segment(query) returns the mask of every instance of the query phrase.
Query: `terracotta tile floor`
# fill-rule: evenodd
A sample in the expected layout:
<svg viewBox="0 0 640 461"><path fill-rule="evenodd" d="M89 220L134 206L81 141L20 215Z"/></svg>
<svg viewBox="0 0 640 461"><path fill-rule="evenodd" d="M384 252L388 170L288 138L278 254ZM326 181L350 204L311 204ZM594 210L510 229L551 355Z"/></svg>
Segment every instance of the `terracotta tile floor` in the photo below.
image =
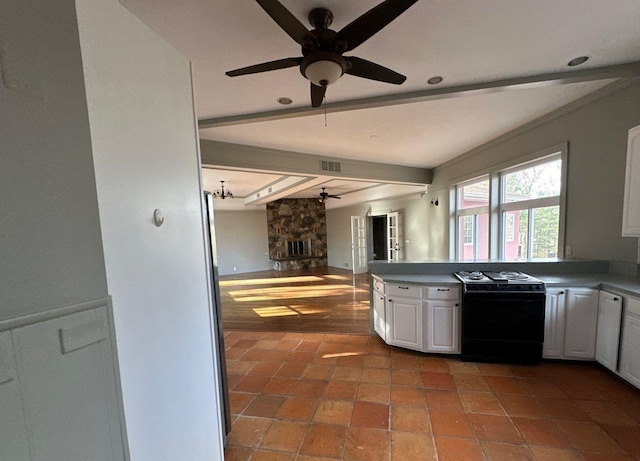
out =
<svg viewBox="0 0 640 461"><path fill-rule="evenodd" d="M225 460L290 460L439 461L640 461L640 392L593 364L547 363L532 367L491 364L463 363L454 357L427 355L390 347L374 336L336 334L236 331L225 333L227 363L233 424L225 453Z"/></svg>

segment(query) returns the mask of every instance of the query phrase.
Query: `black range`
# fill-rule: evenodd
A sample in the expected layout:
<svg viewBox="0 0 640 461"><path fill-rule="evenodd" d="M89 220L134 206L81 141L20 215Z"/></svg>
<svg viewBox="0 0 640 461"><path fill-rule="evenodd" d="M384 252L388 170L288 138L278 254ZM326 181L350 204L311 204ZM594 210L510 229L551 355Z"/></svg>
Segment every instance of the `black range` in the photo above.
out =
<svg viewBox="0 0 640 461"><path fill-rule="evenodd" d="M462 305L461 360L470 361L508 363L537 364L541 361L544 336L544 325L546 290L543 281L524 273L509 271L466 271L453 273L463 284Z"/></svg>

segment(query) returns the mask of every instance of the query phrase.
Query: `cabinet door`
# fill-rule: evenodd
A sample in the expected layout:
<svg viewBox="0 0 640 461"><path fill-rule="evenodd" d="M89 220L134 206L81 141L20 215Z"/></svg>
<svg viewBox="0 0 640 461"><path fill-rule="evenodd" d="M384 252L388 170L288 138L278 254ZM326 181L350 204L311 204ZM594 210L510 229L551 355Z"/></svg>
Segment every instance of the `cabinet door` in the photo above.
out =
<svg viewBox="0 0 640 461"><path fill-rule="evenodd" d="M566 296L566 290L562 288L560 289L547 289L545 311L545 326L543 350L543 357L548 358L562 358L564 351L565 334Z"/></svg>
<svg viewBox="0 0 640 461"><path fill-rule="evenodd" d="M629 130L627 155L626 164L625 187L623 210L623 215L622 236L640 236L640 125Z"/></svg>
<svg viewBox="0 0 640 461"><path fill-rule="evenodd" d="M595 347L596 331L598 308L598 290L592 289L574 289L572 288L567 290L566 318L565 331L564 356L568 358L577 359L595 359Z"/></svg>
<svg viewBox="0 0 640 461"><path fill-rule="evenodd" d="M110 341L106 308L102 307L23 327L12 331L17 370L22 394L24 398L23 407L33 461L63 460L68 461L112 461L124 459L118 413L113 357Z"/></svg>
<svg viewBox="0 0 640 461"><path fill-rule="evenodd" d="M640 351L640 299L634 298L626 298L625 314L622 335L622 339L620 353L620 373L622 377L640 389L640 355L638 351Z"/></svg>
<svg viewBox="0 0 640 461"><path fill-rule="evenodd" d="M30 461L27 433L23 414L22 403L15 364L11 336L11 332L0 332L0 454L0 459L15 461Z"/></svg>
<svg viewBox="0 0 640 461"><path fill-rule="evenodd" d="M449 301L426 301L426 320L423 327L423 340L425 344L425 351L431 352L460 353L460 341L459 337L460 323L460 306L459 302Z"/></svg>
<svg viewBox="0 0 640 461"><path fill-rule="evenodd" d="M387 328L385 308L385 300L384 296L376 291L373 291L373 312L374 330L383 340L387 341Z"/></svg>
<svg viewBox="0 0 640 461"><path fill-rule="evenodd" d="M387 343L393 345L404 347L412 349L422 350L422 301L418 299L394 298L387 300L387 321L389 325L387 335Z"/></svg>
<svg viewBox="0 0 640 461"><path fill-rule="evenodd" d="M595 357L598 362L607 368L613 371L617 371L618 361L618 351L621 325L622 309L622 299L619 295L615 295L604 291L600 291L599 296L598 315L596 339L596 352Z"/></svg>

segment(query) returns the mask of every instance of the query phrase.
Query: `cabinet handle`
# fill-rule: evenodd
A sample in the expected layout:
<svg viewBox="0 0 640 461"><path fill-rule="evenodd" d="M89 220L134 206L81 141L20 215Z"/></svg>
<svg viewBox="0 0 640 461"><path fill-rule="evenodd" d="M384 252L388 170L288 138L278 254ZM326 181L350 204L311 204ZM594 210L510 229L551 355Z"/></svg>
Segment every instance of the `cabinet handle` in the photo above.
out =
<svg viewBox="0 0 640 461"><path fill-rule="evenodd" d="M613 300L613 301L617 301L620 299L618 297L614 297Z"/></svg>
<svg viewBox="0 0 640 461"><path fill-rule="evenodd" d="M402 286L398 286L399 289L407 290L409 289L408 285L407 287Z"/></svg>
<svg viewBox="0 0 640 461"><path fill-rule="evenodd" d="M441 291L445 292L446 291L450 291L450 289L448 288L438 288L437 291Z"/></svg>
<svg viewBox="0 0 640 461"><path fill-rule="evenodd" d="M561 291L557 294L562 295L566 293L563 291Z"/></svg>

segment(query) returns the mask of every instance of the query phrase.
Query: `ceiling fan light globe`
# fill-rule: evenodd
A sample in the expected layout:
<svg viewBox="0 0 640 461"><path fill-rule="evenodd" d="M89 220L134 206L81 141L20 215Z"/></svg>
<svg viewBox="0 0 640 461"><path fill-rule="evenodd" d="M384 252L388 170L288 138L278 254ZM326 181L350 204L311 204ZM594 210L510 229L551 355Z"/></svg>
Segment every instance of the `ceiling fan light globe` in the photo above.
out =
<svg viewBox="0 0 640 461"><path fill-rule="evenodd" d="M336 82L343 74L343 67L335 61L327 60L318 60L307 65L304 71L304 76L316 86L325 87Z"/></svg>

